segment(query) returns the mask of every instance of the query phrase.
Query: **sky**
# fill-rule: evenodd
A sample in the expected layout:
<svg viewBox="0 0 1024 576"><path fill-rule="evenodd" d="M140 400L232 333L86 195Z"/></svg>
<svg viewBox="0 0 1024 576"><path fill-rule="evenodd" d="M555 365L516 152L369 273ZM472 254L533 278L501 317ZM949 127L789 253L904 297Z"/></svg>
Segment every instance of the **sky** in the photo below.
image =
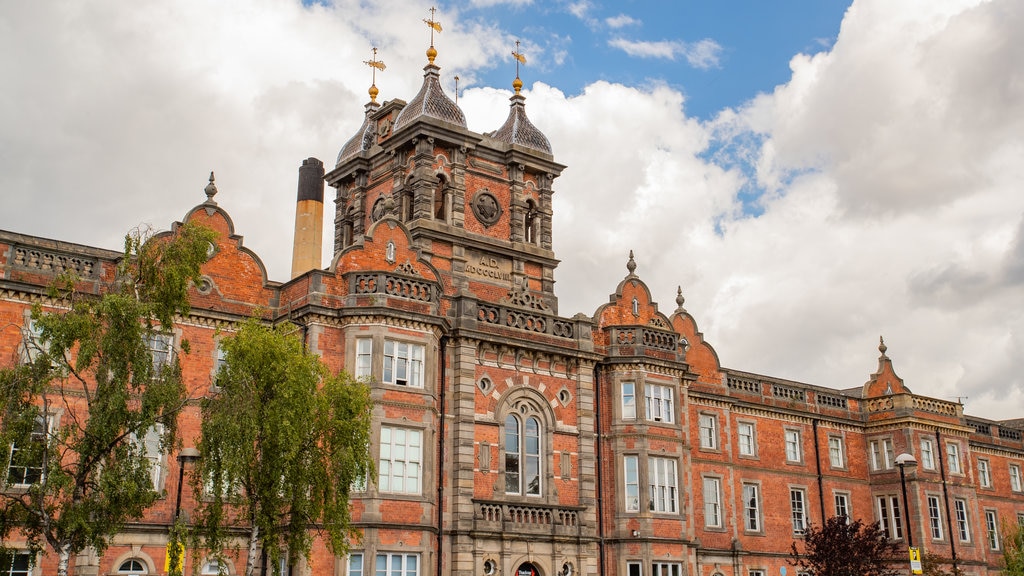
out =
<svg viewBox="0 0 1024 576"><path fill-rule="evenodd" d="M507 116L517 39L528 63L520 69L529 117L550 139L556 160L568 166L554 184L554 249L561 263L555 273L560 315L593 314L625 277L629 250L661 311L671 315L680 285L689 311L725 367L839 389L861 386L878 367L878 341L883 335L896 371L916 394L963 402L969 415L993 419L1024 418L1024 33L1024 2L1013 0L873 0L577 1L477 0L436 4L443 30L435 39L443 83L465 112L471 130L496 130ZM298 166L311 155L330 165L363 120L373 45L388 68L376 76L381 100L413 98L422 81L431 4L415 0L178 0L172 2L98 0L0 3L0 229L118 250L124 232L139 225L165 229L201 201L210 170L215 170L219 204L231 214L238 234L265 262L271 280L288 280Z"/></svg>

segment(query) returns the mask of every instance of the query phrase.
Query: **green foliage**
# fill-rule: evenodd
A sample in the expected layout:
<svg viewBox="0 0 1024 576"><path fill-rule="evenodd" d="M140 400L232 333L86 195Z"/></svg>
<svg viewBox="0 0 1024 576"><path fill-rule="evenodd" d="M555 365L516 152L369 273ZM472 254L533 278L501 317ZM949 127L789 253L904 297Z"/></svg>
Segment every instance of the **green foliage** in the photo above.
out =
<svg viewBox="0 0 1024 576"><path fill-rule="evenodd" d="M222 341L226 362L215 379L220 392L203 401L202 437L198 447L202 455L193 475L193 485L209 495L198 512L203 547L217 551L232 544L227 526L248 526L250 552L247 573L251 571L257 545L264 550L275 568L283 550L292 558L310 555L313 528L323 533L332 552L346 554L349 539L358 537L350 525L348 499L353 482L367 477L373 467L368 447L372 403L368 387L343 373L332 377L317 356L306 351L295 325L268 327L253 319L246 322L235 335Z"/></svg>
<svg viewBox="0 0 1024 576"><path fill-rule="evenodd" d="M1003 568L1005 576L1024 576L1024 527L1020 524L1011 524L1003 521L1002 529Z"/></svg>
<svg viewBox="0 0 1024 576"><path fill-rule="evenodd" d="M922 576L962 576L962 571L957 567L953 567L951 558L932 553L926 552L922 552L921 560L922 564Z"/></svg>
<svg viewBox="0 0 1024 576"><path fill-rule="evenodd" d="M866 525L860 520L850 520L841 516L834 516L827 519L822 527L810 526L805 533L803 554L799 554L796 542L792 543L790 564L813 576L894 576L900 572L891 568L894 562L898 562L901 549L898 544L889 541L877 523Z"/></svg>
<svg viewBox="0 0 1024 576"><path fill-rule="evenodd" d="M213 231L187 224L174 235L148 236L138 231L127 236L115 283L98 296L78 293L74 276L63 276L51 290L63 308L58 312L44 312L37 304L31 315L39 331L31 363L0 369L0 443L15 448L6 481L9 487L0 494L0 541L17 529L23 532L33 553L44 550L47 544L59 552L61 561L91 545L101 553L125 522L139 518L160 495L153 488L142 439L150 429L162 430L161 444L165 449L176 441L176 417L186 398L178 363L172 360L166 368L155 364L147 343L164 327L170 327L175 316L188 314L188 283L197 280Z"/></svg>

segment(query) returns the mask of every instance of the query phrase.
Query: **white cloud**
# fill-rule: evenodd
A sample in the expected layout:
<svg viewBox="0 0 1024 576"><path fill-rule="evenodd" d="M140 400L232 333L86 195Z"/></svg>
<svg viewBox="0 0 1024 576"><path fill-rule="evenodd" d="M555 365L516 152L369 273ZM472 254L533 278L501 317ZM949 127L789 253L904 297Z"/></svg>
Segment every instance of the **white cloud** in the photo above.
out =
<svg viewBox="0 0 1024 576"><path fill-rule="evenodd" d="M617 37L609 40L608 44L613 47L622 50L631 56L645 58L661 58L673 60L680 56L684 57L690 65L700 69L714 68L718 65L721 46L712 40L706 39L693 43L666 40L660 41L635 41Z"/></svg>
<svg viewBox="0 0 1024 576"><path fill-rule="evenodd" d="M829 51L793 57L790 81L705 125L683 114L683 94L665 85L634 88L597 81L575 96L537 82L526 91L528 115L551 140L557 160L569 166L555 184L556 287L562 314L593 313L623 277L629 249L664 312L674 309L675 287L682 284L687 306L727 366L838 388L858 387L874 369L878 334L884 335L897 370L915 392L938 397L968 396L967 412L988 417L1019 417L1024 401L1024 313L1019 302L1024 280L1024 76L1016 56L1024 52L1024 4L1011 0L953 2L856 0ZM1 228L115 249L123 232L141 221L165 228L201 200L209 169L217 170L218 202L230 212L246 243L265 259L273 280L286 279L297 170L303 158L316 155L329 165L361 121L371 71L362 63L375 43L389 68L376 78L382 99L411 99L420 85L428 30L417 18L393 18L430 7L393 0L337 8L274 2L184 0L170 4L100 2L83 3L5 3L0 12L0 66L6 82L0 96L0 187L4 192ZM493 131L507 116L509 91L471 86L480 69L505 56L513 38L499 27L449 12L437 14L446 29L436 40L444 80L457 70L466 89L459 100L473 130ZM718 45L624 42L619 48L716 65ZM749 189L749 178L770 191L755 202L759 214L744 213L741 194Z"/></svg>
<svg viewBox="0 0 1024 576"><path fill-rule="evenodd" d="M628 15L624 14L620 14L616 16L606 18L605 23L609 28L616 29L623 28L623 27L640 25L641 23L639 20L635 19Z"/></svg>

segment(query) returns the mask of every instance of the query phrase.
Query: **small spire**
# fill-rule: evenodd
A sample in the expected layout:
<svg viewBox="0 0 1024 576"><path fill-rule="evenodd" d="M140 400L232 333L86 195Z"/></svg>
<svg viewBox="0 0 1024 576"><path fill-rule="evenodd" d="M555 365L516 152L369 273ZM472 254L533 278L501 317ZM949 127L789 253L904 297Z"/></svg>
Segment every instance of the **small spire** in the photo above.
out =
<svg viewBox="0 0 1024 576"><path fill-rule="evenodd" d="M459 76L455 74L454 78L455 84L455 102L456 106L458 104L459 92L459 87L458 89L459 81Z"/></svg>
<svg viewBox="0 0 1024 576"><path fill-rule="evenodd" d="M434 32L441 33L442 29L440 22L434 20L436 10L435 6L430 8L431 16L429 20L425 19L422 21L426 23L431 30L430 41L430 46L426 52L429 64L432 66L437 55L437 51L434 47Z"/></svg>
<svg viewBox="0 0 1024 576"><path fill-rule="evenodd" d="M378 50L376 46L372 48L373 55L371 60L363 61L363 63L371 67L372 71L371 86L368 91L372 103L376 103L376 98L379 93L379 91L375 84L375 74L377 70L384 71L386 68L385 62L376 59Z"/></svg>
<svg viewBox="0 0 1024 576"><path fill-rule="evenodd" d="M627 269L630 275L633 275L637 266L634 258L634 254L632 250L630 250L629 255L629 259L627 263Z"/></svg>
<svg viewBox="0 0 1024 576"><path fill-rule="evenodd" d="M681 286L677 286L677 295L675 299L677 306L677 311L684 311L683 306L685 299L682 294Z"/></svg>
<svg viewBox="0 0 1024 576"><path fill-rule="evenodd" d="M884 342L884 340L882 336L879 337L880 343L878 349L883 357L887 356L886 355L887 347Z"/></svg>
<svg viewBox="0 0 1024 576"><path fill-rule="evenodd" d="M512 84L516 95L520 94L521 89L523 84L519 76L519 65L521 64L526 65L526 57L519 51L520 47L520 41L516 39L516 49L511 52L516 62L516 77Z"/></svg>
<svg viewBox="0 0 1024 576"><path fill-rule="evenodd" d="M214 173L212 170L209 177L209 182L204 189L204 191L207 197L207 203L216 204L213 198L217 193L218 191L215 184L215 178Z"/></svg>

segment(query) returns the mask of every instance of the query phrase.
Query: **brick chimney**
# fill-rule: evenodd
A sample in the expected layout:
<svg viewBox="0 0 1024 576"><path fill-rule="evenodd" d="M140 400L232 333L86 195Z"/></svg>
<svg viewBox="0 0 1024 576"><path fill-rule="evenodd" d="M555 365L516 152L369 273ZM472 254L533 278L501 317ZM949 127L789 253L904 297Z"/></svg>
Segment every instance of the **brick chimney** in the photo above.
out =
<svg viewBox="0 0 1024 576"><path fill-rule="evenodd" d="M319 160L311 157L303 161L299 169L298 186L292 263L292 279L311 270L321 268L321 261L323 230L324 164Z"/></svg>

